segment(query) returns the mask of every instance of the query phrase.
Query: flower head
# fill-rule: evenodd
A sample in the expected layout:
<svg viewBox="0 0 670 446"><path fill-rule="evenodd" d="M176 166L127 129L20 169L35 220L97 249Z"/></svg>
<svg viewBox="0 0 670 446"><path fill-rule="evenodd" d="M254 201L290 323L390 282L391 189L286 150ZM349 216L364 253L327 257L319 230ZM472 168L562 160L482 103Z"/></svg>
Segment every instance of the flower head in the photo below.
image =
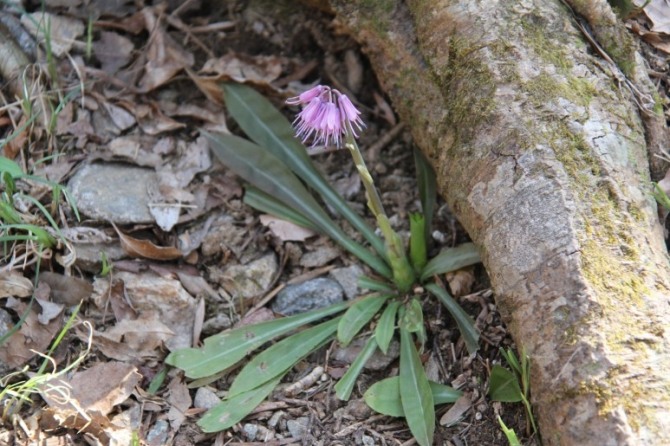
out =
<svg viewBox="0 0 670 446"><path fill-rule="evenodd" d="M296 136L304 142L313 137L313 146L322 144L326 145L333 144L340 148L344 136L348 133L355 137L359 137L356 132L361 130L366 126L360 117L360 113L352 103L347 96L334 89L326 86L319 85L295 97L290 98L285 102L290 105L303 105L303 108L294 121L294 125L296 129Z"/></svg>

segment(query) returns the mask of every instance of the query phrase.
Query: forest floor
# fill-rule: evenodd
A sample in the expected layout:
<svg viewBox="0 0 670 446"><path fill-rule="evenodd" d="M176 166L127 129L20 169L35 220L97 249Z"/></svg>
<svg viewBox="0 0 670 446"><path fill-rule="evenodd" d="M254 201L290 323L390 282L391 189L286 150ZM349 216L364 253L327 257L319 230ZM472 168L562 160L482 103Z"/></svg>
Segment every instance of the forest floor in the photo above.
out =
<svg viewBox="0 0 670 446"><path fill-rule="evenodd" d="M331 85L353 96L368 126L359 140L395 229L408 233L408 213L420 210L412 159L413 141L394 113L358 45L341 32L336 20L326 13L275 1L170 1L152 6L122 1L48 0L20 12L7 5L0 15L1 49L15 78L3 86L0 113L3 155L32 175L14 184L19 195L33 197L47 209L24 197L13 203L26 223L59 229L60 244L39 252L31 242L6 240L0 264L0 337L18 327L0 348L0 376L5 387L58 370L68 372L49 382L35 382L22 405L8 394L4 396L0 444L104 444L190 445L199 444L408 445L414 442L404 420L376 414L363 403L362 395L375 381L398 373L397 354L378 358L375 366L364 371L349 401L339 401L332 389L357 352L333 344L306 358L282 380L287 384L301 382L301 391L290 394L282 386L234 429L212 434L203 433L195 422L229 388L235 370L207 382L192 382L163 362L169 351L194 344L224 329L281 316L274 298L285 287L327 277L344 288L349 299L361 292L350 285L362 267L327 238L301 231L243 204L243 183L211 154L200 130L240 133L227 114L217 84L222 81L246 82L289 114L282 101L316 83ZM458 403L438 406L435 445L507 445L498 417L519 434L524 445L533 445L522 405L492 402L487 396L491 366L502 363L499 348L514 347L498 312L482 265L443 278L482 332L481 350L469 357L454 322L441 305L425 296L423 300L428 338L422 357L430 378L465 391ZM313 156L315 164L356 209L366 214L364 191L347 151L325 150ZM433 223L433 253L469 240L443 201ZM38 178L67 186L76 207ZM47 22L52 37L43 39Z"/></svg>

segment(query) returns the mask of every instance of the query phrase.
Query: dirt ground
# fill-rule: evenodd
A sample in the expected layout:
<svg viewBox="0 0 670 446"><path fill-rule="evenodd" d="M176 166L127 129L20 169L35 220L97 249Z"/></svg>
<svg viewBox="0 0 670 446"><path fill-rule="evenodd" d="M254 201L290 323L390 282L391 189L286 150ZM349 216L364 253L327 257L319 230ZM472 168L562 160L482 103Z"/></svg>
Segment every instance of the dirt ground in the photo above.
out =
<svg viewBox="0 0 670 446"><path fill-rule="evenodd" d="M367 126L359 141L396 230L408 232L407 213L420 209L412 161L413 139L399 122L360 49L328 14L288 2L190 0L149 3L122 1L45 0L2 9L1 41L18 41L19 55L14 48L15 80L3 83L0 127L5 143L2 156L15 160L24 170L57 183L74 185L83 170L100 165L156 176L150 219L139 221L117 215L107 218L101 202L120 198L123 184L81 209L80 221L67 201L54 201L50 188L30 178L17 184L17 188L47 206L68 242L39 253L29 243L4 243L0 300L12 327L24 313L27 321L0 350L4 387L26 379L39 370L56 334L82 302L69 330L49 355L58 371L73 365L56 383L37 383L22 407L4 405L0 444L287 445L414 445L405 421L373 413L362 400L363 392L379 379L397 374L397 359L391 358L376 370L365 370L349 402L336 399L333 386L349 364L334 344L307 358L291 371L271 398L231 430L206 435L195 424L211 399L220 396L233 380L235 370L211 380L192 383L162 363L169 350L237 324L275 317L270 309L274 295L287 284L300 283L358 263L324 237L314 236L302 240L272 229L272 221L242 203L242 183L209 153L199 129L240 133L223 106L217 83L226 79L250 84L290 115L282 102L306 85L329 84L351 95L361 109ZM517 432L525 446L538 443L529 433L522 404L495 403L486 397L491 366L502 362L498 348L514 346L496 309L485 271L480 265L444 279L482 332L481 349L474 358L468 356L455 324L441 305L425 296L423 300L429 339L422 357L431 378L464 391L466 396L460 403L438 407L435 445L507 445L496 416ZM364 192L347 152L327 151L313 156L318 167L361 212L366 213ZM436 214L433 253L469 240L443 201ZM267 257L274 259L266 280L242 290L229 271ZM21 212L29 222L50 226L33 202L25 201ZM46 23L48 17L54 41L35 45ZM305 389L292 395L285 391L287 384L302 382ZM310 374L318 365L325 369L315 381ZM661 62L652 66L666 81ZM41 299L30 308L27 303L32 294ZM65 395L79 406L66 408ZM39 270L38 286L32 283Z"/></svg>

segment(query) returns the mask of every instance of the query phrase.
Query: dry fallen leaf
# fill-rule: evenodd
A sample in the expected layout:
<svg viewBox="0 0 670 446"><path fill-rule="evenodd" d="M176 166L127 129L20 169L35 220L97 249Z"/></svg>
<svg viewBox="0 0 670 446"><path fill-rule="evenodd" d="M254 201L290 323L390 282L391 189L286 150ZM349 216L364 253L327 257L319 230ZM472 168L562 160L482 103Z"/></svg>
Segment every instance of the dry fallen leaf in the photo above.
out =
<svg viewBox="0 0 670 446"><path fill-rule="evenodd" d="M454 404L440 419L440 425L448 427L453 425L457 423L462 419L464 415L472 406L472 402L469 394L466 393L461 396Z"/></svg>
<svg viewBox="0 0 670 446"><path fill-rule="evenodd" d="M171 428L175 431L177 431L186 418L186 411L191 407L192 403L188 387L186 385L179 376L175 376L168 385L168 389L169 393L167 399L171 407L167 415Z"/></svg>
<svg viewBox="0 0 670 446"><path fill-rule="evenodd" d="M282 241L303 241L310 237L316 236L316 233L310 229L304 228L293 223L267 214L260 215L260 221L264 226L268 227L273 234Z"/></svg>
<svg viewBox="0 0 670 446"><path fill-rule="evenodd" d="M451 292L454 297L458 297L466 295L470 293L475 281L474 267L470 267L451 272L446 274L446 280L448 281Z"/></svg>
<svg viewBox="0 0 670 446"><path fill-rule="evenodd" d="M84 24L80 20L44 12L34 12L36 13L24 14L21 18L21 22L29 32L41 42L45 41L46 30L49 30L49 37L50 47L53 54L59 57L64 55L69 52L78 37L83 35L85 28Z"/></svg>
<svg viewBox="0 0 670 446"><path fill-rule="evenodd" d="M44 282L49 285L51 292L51 299L55 302L70 306L75 305L86 300L90 297L93 290L91 283L87 280L71 276L66 276L61 274L45 271L40 273L39 278L39 283Z"/></svg>
<svg viewBox="0 0 670 446"><path fill-rule="evenodd" d="M670 34L670 6L666 0L651 0L644 8L644 12L645 14L653 24L651 31L666 34Z"/></svg>
<svg viewBox="0 0 670 446"><path fill-rule="evenodd" d="M158 246L147 240L142 240L134 238L122 233L113 222L112 224L119 237L121 245L124 250L129 256L134 257L145 258L155 260L174 260L181 257L181 251L173 247L164 247Z"/></svg>
<svg viewBox="0 0 670 446"><path fill-rule="evenodd" d="M16 297L18 298L31 296L33 291L33 286L31 281L18 272L14 271L0 273L0 298L12 297Z"/></svg>
<svg viewBox="0 0 670 446"><path fill-rule="evenodd" d="M132 41L126 37L114 32L100 31L100 39L93 42L93 52L100 63L103 71L110 75L114 74L131 60L131 54L134 49Z"/></svg>

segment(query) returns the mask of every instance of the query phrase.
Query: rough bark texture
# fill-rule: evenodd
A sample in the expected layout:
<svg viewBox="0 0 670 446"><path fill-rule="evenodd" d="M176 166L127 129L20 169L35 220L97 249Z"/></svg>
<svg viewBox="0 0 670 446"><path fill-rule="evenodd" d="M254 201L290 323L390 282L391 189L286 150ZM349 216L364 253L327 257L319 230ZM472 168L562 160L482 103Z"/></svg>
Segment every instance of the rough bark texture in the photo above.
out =
<svg viewBox="0 0 670 446"><path fill-rule="evenodd" d="M391 2L337 0L331 2L343 26L361 42L397 110L411 128L416 141L436 167L443 195L481 250L500 307L517 342L532 357L532 388L534 405L545 445L617 445L670 444L670 335L665 329L670 321L670 269L655 204L649 193L649 166L646 127L631 92L584 40L569 9L558 0L486 1L454 0ZM621 67L646 95L647 85L637 66ZM598 10L580 9L597 25ZM596 6L611 12L604 0Z"/></svg>

